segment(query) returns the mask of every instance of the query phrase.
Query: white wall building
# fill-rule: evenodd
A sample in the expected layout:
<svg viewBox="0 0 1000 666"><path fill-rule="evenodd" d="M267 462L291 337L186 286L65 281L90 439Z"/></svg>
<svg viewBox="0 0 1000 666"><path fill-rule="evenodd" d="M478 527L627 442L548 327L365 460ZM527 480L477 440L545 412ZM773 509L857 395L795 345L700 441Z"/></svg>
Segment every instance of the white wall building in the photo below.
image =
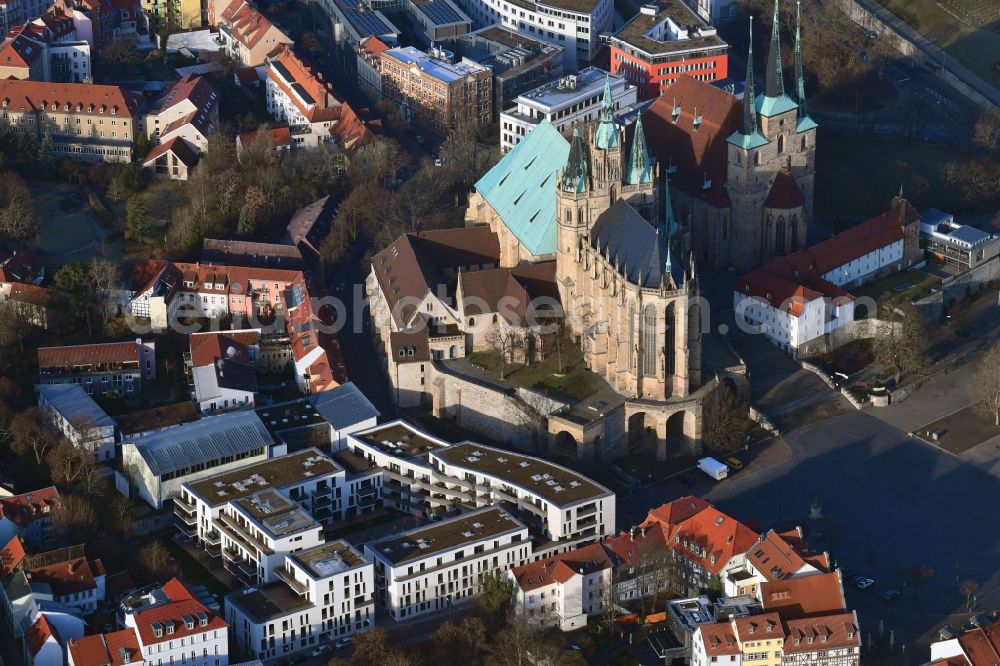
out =
<svg viewBox="0 0 1000 666"><path fill-rule="evenodd" d="M619 111L637 103L638 89L619 76L613 75L595 67L588 67L575 74L568 75L522 94L516 98L516 106L505 110L500 114L501 150L505 153L511 149L542 121L548 121L562 134L576 123L595 121L599 115L606 82L610 87L615 109Z"/></svg>
<svg viewBox="0 0 1000 666"><path fill-rule="evenodd" d="M612 0L549 0L530 3L519 0L458 0L458 4L474 21L477 27L497 24L536 39L563 47L564 68L568 71L578 70L591 63L601 45L600 36L612 32L614 25L614 5Z"/></svg>
<svg viewBox="0 0 1000 666"><path fill-rule="evenodd" d="M515 612L523 616L533 623L558 625L562 631L571 631L585 627L589 617L600 616L604 608L605 590L612 586L612 564L599 542L581 548L516 567L506 572L507 577L515 582Z"/></svg>
<svg viewBox="0 0 1000 666"><path fill-rule="evenodd" d="M478 595L485 575L501 575L509 569L527 562L532 557L532 546L527 527L500 507L490 507L438 522L365 545L365 557L373 563L378 594L377 600L395 621L448 607L459 600Z"/></svg>
<svg viewBox="0 0 1000 666"><path fill-rule="evenodd" d="M231 593L225 599L225 613L233 630L234 645L244 654L253 656L266 663L284 662L293 654L367 629L374 621L374 599L375 583L373 566L356 550L344 541L333 541L286 556L283 565L274 571L279 581L264 586Z"/></svg>
<svg viewBox="0 0 1000 666"><path fill-rule="evenodd" d="M82 447L92 452L97 460L104 461L113 458L115 454L115 423L79 384L36 385L39 407L51 424L76 447Z"/></svg>
<svg viewBox="0 0 1000 666"><path fill-rule="evenodd" d="M122 444L123 473L118 473L117 485L120 491L131 496L133 492L156 509L162 508L164 501L179 495L183 484L222 472L242 467L284 453L284 447L275 447L273 438L253 411L243 411L208 417L154 433Z"/></svg>

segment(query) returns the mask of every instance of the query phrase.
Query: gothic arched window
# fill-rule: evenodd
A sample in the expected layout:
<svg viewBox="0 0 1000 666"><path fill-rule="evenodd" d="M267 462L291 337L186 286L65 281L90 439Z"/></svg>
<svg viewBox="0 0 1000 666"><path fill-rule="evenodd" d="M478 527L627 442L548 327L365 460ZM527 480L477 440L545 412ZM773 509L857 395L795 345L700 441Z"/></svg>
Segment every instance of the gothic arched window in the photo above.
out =
<svg viewBox="0 0 1000 666"><path fill-rule="evenodd" d="M774 246L777 253L785 253L785 221L784 217L779 217L775 227L775 242Z"/></svg>
<svg viewBox="0 0 1000 666"><path fill-rule="evenodd" d="M785 144L785 139L784 135L779 135L777 143L777 150L778 154L782 154L784 152Z"/></svg>
<svg viewBox="0 0 1000 666"><path fill-rule="evenodd" d="M761 156L760 152L756 152L754 155L754 165L756 166L760 166L761 164Z"/></svg>
<svg viewBox="0 0 1000 666"><path fill-rule="evenodd" d="M791 237L790 250L794 252L797 250L798 244L798 225L797 216L792 216L791 221Z"/></svg>
<svg viewBox="0 0 1000 666"><path fill-rule="evenodd" d="M636 350L635 341L636 311L635 302L630 302L628 308L627 336L628 354L628 369L632 371L635 367L635 360Z"/></svg>
<svg viewBox="0 0 1000 666"><path fill-rule="evenodd" d="M664 369L665 375L669 377L675 373L675 364L676 346L675 342L676 332L676 304L672 302L667 306L665 318L664 363Z"/></svg>
<svg viewBox="0 0 1000 666"><path fill-rule="evenodd" d="M643 313L642 344L642 371L644 376L656 376L658 356L657 349L657 315L655 307L650 305L645 308Z"/></svg>

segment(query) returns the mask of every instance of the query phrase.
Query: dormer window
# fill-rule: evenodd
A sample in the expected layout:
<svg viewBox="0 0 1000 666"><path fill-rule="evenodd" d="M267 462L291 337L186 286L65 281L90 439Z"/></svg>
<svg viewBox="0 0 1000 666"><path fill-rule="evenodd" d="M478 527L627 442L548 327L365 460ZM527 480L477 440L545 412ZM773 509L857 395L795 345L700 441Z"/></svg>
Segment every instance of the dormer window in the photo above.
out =
<svg viewBox="0 0 1000 666"><path fill-rule="evenodd" d="M58 107L56 102L53 102L51 106L51 110L54 111L55 111L59 108Z"/></svg>
<svg viewBox="0 0 1000 666"><path fill-rule="evenodd" d="M70 104L68 103L67 102L64 106L64 111L67 112L70 110Z"/></svg>
<svg viewBox="0 0 1000 666"><path fill-rule="evenodd" d="M173 635L175 632L175 626L173 620L168 620L164 623L165 627L167 635Z"/></svg>
<svg viewBox="0 0 1000 666"><path fill-rule="evenodd" d="M155 622L151 625L155 637L159 638L163 636L163 626L159 623Z"/></svg>
<svg viewBox="0 0 1000 666"><path fill-rule="evenodd" d="M183 618L184 623L187 630L192 630L194 627L194 618L189 615L185 615Z"/></svg>
<svg viewBox="0 0 1000 666"><path fill-rule="evenodd" d="M200 627L207 627L208 623L208 616L204 611L200 611L196 614Z"/></svg>
<svg viewBox="0 0 1000 666"><path fill-rule="evenodd" d="M117 111L117 107L116 106L111 108L111 115L116 115Z"/></svg>
<svg viewBox="0 0 1000 666"><path fill-rule="evenodd" d="M693 121L693 131L698 131L703 120L702 115L698 114L695 108L695 113Z"/></svg>

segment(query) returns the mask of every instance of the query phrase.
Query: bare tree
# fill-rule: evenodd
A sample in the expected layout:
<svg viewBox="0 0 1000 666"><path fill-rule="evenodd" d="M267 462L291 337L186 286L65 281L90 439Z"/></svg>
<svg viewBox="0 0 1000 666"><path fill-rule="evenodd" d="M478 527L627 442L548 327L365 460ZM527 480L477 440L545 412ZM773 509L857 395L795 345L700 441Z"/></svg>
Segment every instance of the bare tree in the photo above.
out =
<svg viewBox="0 0 1000 666"><path fill-rule="evenodd" d="M115 528L122 534L127 536L134 525L134 517L130 500L122 495L114 493L110 500L110 506L111 512L115 520Z"/></svg>
<svg viewBox="0 0 1000 666"><path fill-rule="evenodd" d="M1000 426L1000 345L996 345L983 356L979 365L979 369L972 390L973 399L982 411L989 415L996 426Z"/></svg>
<svg viewBox="0 0 1000 666"><path fill-rule="evenodd" d="M993 107L991 109L983 112L976 124L975 129L975 135L974 139L977 144L989 152L994 152L1000 149L1000 109Z"/></svg>
<svg viewBox="0 0 1000 666"><path fill-rule="evenodd" d="M40 410L36 407L30 407L13 418L9 427L10 433L10 448L16 455L24 456L30 453L36 464L41 464L49 451L55 444L56 438L43 424Z"/></svg>
<svg viewBox="0 0 1000 666"><path fill-rule="evenodd" d="M978 581L971 579L964 582L960 587L960 591L966 599L966 608L967 612L972 612L973 608L972 598L976 595L980 587Z"/></svg>
<svg viewBox="0 0 1000 666"><path fill-rule="evenodd" d="M116 300L115 291L121 287L119 270L115 262L95 257L91 259L89 268L97 303L102 315L104 324L106 325Z"/></svg>
<svg viewBox="0 0 1000 666"><path fill-rule="evenodd" d="M83 543L89 540L93 535L98 523L96 514L87 500L82 496L63 493L60 497L60 501L52 513L52 527L61 544Z"/></svg>
<svg viewBox="0 0 1000 666"><path fill-rule="evenodd" d="M720 383L706 400L703 422L703 442L714 453L723 454L731 452L741 445L746 434L748 423L748 414L747 405L725 385Z"/></svg>
<svg viewBox="0 0 1000 666"><path fill-rule="evenodd" d="M44 305L38 305L18 300L5 300L0 302L0 346L11 346L16 344L20 352L25 352L25 342L32 334L40 329L44 321Z"/></svg>
<svg viewBox="0 0 1000 666"><path fill-rule="evenodd" d="M634 550L633 563L636 579L637 591L641 601L641 608L643 615L649 613L651 609L656 608L661 594L673 592L681 592L680 588L683 584L683 569L680 561L672 549L661 541L654 538L651 530L660 529L655 526L647 528L638 528L646 532L641 532Z"/></svg>
<svg viewBox="0 0 1000 666"><path fill-rule="evenodd" d="M540 630L534 626L522 615L515 615L504 629L496 635L492 643L492 651L487 660L488 666L527 666L539 663L536 652L542 643L540 639Z"/></svg>
<svg viewBox="0 0 1000 666"><path fill-rule="evenodd" d="M912 564L906 568L904 574L913 587L915 597L919 595L919 586L923 583L930 581L935 575L934 569L926 565L918 564Z"/></svg>
<svg viewBox="0 0 1000 666"><path fill-rule="evenodd" d="M497 322L493 323L486 335L486 341L497 355L498 373L501 380L505 379L507 364L513 361L514 354L520 339L520 331L502 318L498 318Z"/></svg>
<svg viewBox="0 0 1000 666"><path fill-rule="evenodd" d="M164 545L158 541L152 541L143 546L138 552L137 565L148 582L160 582L178 573L178 567L172 559Z"/></svg>
<svg viewBox="0 0 1000 666"><path fill-rule="evenodd" d="M510 398L514 408L514 415L517 422L526 431L531 433L533 445L536 453L541 445L543 434L547 432L548 416L550 410L545 397L533 391L519 391Z"/></svg>
<svg viewBox="0 0 1000 666"><path fill-rule="evenodd" d="M895 383L899 383L902 374L918 370L926 366L925 352L927 347L927 341L924 323L915 307L907 299L897 305L889 298L884 297L879 304L879 322L876 327L873 347L876 357L891 366L895 373Z"/></svg>

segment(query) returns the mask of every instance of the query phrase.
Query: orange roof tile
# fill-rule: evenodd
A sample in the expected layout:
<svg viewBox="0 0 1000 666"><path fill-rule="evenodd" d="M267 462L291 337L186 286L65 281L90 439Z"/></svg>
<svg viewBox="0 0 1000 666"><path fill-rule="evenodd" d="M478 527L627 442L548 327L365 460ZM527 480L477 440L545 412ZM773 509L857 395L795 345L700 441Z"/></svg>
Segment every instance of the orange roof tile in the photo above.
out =
<svg viewBox="0 0 1000 666"><path fill-rule="evenodd" d="M734 555L745 553L757 541L758 535L746 525L723 513L713 506L709 506L682 522L674 532L671 544L674 549L688 559L699 564L714 574L719 574Z"/></svg>
<svg viewBox="0 0 1000 666"><path fill-rule="evenodd" d="M36 620L29 629L26 634L25 639L29 652L33 656L37 655L43 645L51 639L59 640L58 635L55 629L49 622L44 614L39 614Z"/></svg>
<svg viewBox="0 0 1000 666"><path fill-rule="evenodd" d="M56 507L59 501L59 495L57 489L53 486L14 496L0 498L0 511L4 517L24 528L35 520L50 515L52 510Z"/></svg>
<svg viewBox="0 0 1000 666"><path fill-rule="evenodd" d="M801 207L805 204L804 197L796 182L786 170L782 169L777 174L772 184L767 198L764 205L768 208L779 209L791 209Z"/></svg>
<svg viewBox="0 0 1000 666"><path fill-rule="evenodd" d="M44 347L38 349L38 364L40 369L51 368L66 368L77 366L107 364L111 365L129 362L139 363L140 359L139 345L134 340L126 342L93 344L55 347Z"/></svg>
<svg viewBox="0 0 1000 666"><path fill-rule="evenodd" d="M847 607L839 571L829 573L805 575L783 580L763 582L760 587L760 596L763 608L768 611L778 611L784 619L794 619L842 611Z"/></svg>
<svg viewBox="0 0 1000 666"><path fill-rule="evenodd" d="M739 644L729 623L718 623L716 624L702 624L697 627L696 632L700 632L706 655L710 657L737 655L741 653Z"/></svg>
<svg viewBox="0 0 1000 666"><path fill-rule="evenodd" d="M984 627L979 627L966 631L959 635L958 640L963 651L971 666L994 666L1000 662L1000 619Z"/></svg>
<svg viewBox="0 0 1000 666"><path fill-rule="evenodd" d="M735 629L736 635L741 642L765 640L784 637L784 632L779 615L775 613L765 613L743 617L733 618L732 625Z"/></svg>
<svg viewBox="0 0 1000 666"><path fill-rule="evenodd" d="M783 650L785 654L842 649L843 648L860 648L859 624L854 612L827 615L805 619L794 619L786 622L787 631Z"/></svg>
<svg viewBox="0 0 1000 666"><path fill-rule="evenodd" d="M0 81L0 98L7 101L9 112L38 112L43 109L50 110L54 104L60 110L66 105L76 109L76 113L87 115L116 115L120 117L130 118L139 112L141 101L138 96L118 86L97 84L65 83L5 79Z"/></svg>
<svg viewBox="0 0 1000 666"><path fill-rule="evenodd" d="M19 564L23 561L26 555L23 543L19 536L15 535L0 551L0 578L6 577L10 573L16 569Z"/></svg>
<svg viewBox="0 0 1000 666"><path fill-rule="evenodd" d="M178 579L174 578L161 587L171 602L139 611L135 615L136 629L142 645L146 646L229 627L228 623L210 611L193 597L189 590ZM207 626L202 627L197 620L197 613L204 613L208 618ZM156 637L153 626L154 622L165 628L161 636ZM191 616L195 621L192 629L187 628L184 621L184 616ZM169 622L173 624L173 633L167 633L166 628Z"/></svg>
<svg viewBox="0 0 1000 666"><path fill-rule="evenodd" d="M601 544L595 543L565 553L552 556L511 569L521 591L528 591L556 583L566 583L576 574L590 574L600 570L610 569L612 564Z"/></svg>

